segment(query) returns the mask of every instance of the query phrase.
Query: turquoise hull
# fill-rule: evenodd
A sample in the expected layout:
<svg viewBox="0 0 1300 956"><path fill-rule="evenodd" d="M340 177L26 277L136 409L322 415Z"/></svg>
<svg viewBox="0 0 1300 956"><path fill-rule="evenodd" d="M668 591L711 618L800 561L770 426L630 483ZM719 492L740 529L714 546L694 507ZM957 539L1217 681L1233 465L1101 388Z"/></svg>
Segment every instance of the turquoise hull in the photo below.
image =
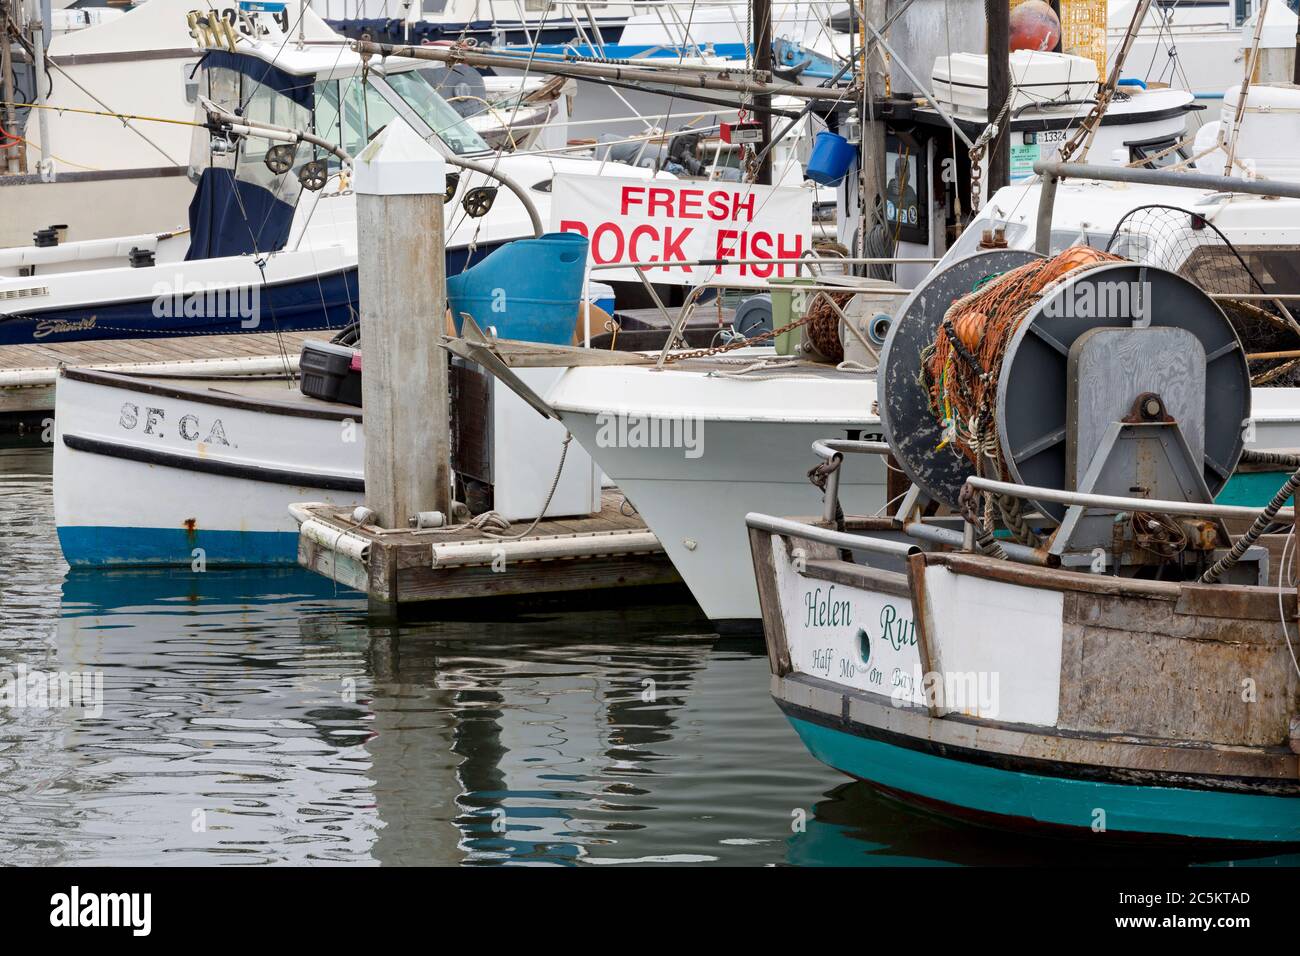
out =
<svg viewBox="0 0 1300 956"><path fill-rule="evenodd" d="M901 795L943 807L959 816L990 818L1008 826L1066 828L1087 832L1103 819L1108 834L1259 843L1300 843L1300 798L1154 786L1129 785L1033 774L931 754L859 735L787 714L794 728L813 755L836 770Z"/></svg>
<svg viewBox="0 0 1300 956"><path fill-rule="evenodd" d="M1233 474L1227 483L1220 491L1216 498L1217 503L1227 505L1262 507L1268 503L1290 476L1291 472L1240 472ZM1295 502L1293 498L1287 502L1289 506Z"/></svg>

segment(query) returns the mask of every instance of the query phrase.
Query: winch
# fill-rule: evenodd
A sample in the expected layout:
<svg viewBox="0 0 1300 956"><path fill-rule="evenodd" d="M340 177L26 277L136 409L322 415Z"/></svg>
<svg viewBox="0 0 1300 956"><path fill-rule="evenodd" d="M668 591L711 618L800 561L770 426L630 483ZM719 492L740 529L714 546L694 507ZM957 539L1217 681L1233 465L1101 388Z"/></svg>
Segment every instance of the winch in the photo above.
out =
<svg viewBox="0 0 1300 956"><path fill-rule="evenodd" d="M905 300L888 334L880 363L880 417L895 458L915 485L911 507L947 506L987 534L1040 548L1054 562L1125 574L1167 574L1173 564L1188 578L1232 544L1221 521L1070 504L986 492L973 496L965 481L973 475L1036 489L1157 501L1211 503L1230 477L1243 451L1243 430L1250 417L1250 378L1243 348L1229 320L1211 297L1182 276L1085 247L1074 247L1050 258L1015 249L981 252L936 270ZM1233 573L1254 582L1261 572L1262 549L1255 548Z"/></svg>

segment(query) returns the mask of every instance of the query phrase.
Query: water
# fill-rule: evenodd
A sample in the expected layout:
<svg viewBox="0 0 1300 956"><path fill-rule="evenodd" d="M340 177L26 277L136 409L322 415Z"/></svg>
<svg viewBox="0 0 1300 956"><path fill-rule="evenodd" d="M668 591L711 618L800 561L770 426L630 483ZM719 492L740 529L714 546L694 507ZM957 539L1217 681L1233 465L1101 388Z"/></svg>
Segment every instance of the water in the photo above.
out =
<svg viewBox="0 0 1300 956"><path fill-rule="evenodd" d="M939 820L890 802L811 759L767 695L768 667L760 640L718 638L690 607L530 615L506 621L454 621L379 628L366 623L363 599L299 571L68 573L54 537L48 451L0 451L0 668L103 674L103 712L97 719L61 708L0 708L0 864L356 864L781 865L1152 861L1075 844L1028 840Z"/></svg>

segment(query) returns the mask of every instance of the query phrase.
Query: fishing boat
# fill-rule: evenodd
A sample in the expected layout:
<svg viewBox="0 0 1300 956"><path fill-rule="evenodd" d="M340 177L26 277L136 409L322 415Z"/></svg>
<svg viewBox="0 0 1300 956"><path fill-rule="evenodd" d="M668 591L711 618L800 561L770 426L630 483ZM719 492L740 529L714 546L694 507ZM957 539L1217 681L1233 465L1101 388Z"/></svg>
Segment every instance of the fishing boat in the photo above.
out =
<svg viewBox="0 0 1300 956"><path fill-rule="evenodd" d="M1233 2L1152 3L1134 38L1124 75L1141 83L1160 84L1193 92L1198 100L1219 101L1225 88L1241 82L1243 71L1243 52L1251 48L1257 25L1261 35L1258 81L1290 81L1293 76L1296 42L1296 14L1281 0ZM1106 4L1106 50L1112 57L1122 44L1138 0L1113 0Z"/></svg>
<svg viewBox="0 0 1300 956"><path fill-rule="evenodd" d="M38 92L33 109L16 109L14 129L3 118L0 123L19 137L0 156L14 161L13 175L0 175L0 200L11 213L0 220L0 248L52 241L79 241L176 230L185 223L197 173L190 168L193 121L207 119L198 108L203 51L195 48L194 26L187 19L196 6L188 0L151 0L128 9L55 11L52 16L53 37L45 58L45 79L33 84L31 63L16 86ZM443 90L436 75L429 82L464 115L465 121L492 148L527 148L547 122L565 120L567 100L558 86L539 76L523 81L477 77L472 91ZM231 7L222 15L249 33L254 23L264 23L295 51L341 44L345 41L309 9L245 11ZM87 20L75 32L58 29L65 20ZM530 128L511 134L514 124Z"/></svg>
<svg viewBox="0 0 1300 956"><path fill-rule="evenodd" d="M354 331L341 341L308 343L302 364L287 361L278 373L232 377L129 374L92 369L62 368L56 388L53 487L55 523L64 557L72 567L147 566L262 566L296 564L299 529L288 508L294 502L323 503L349 512L364 502L365 435L359 390L363 356ZM452 365L454 454L452 460L459 499L506 522L536 516L545 506L550 516L587 514L600 508L600 482L586 453L565 443L564 428L539 421L530 407L469 365ZM452 309L478 311L478 290L509 289L509 310L491 314L503 333L520 337L573 339L582 282L581 257L566 252L578 239L566 236L514 242L453 280ZM552 368L521 371L533 387L545 389L559 373ZM551 277L545 290L528 287L525 275L541 272Z"/></svg>
<svg viewBox="0 0 1300 956"><path fill-rule="evenodd" d="M499 45L567 42L576 32L589 31L616 42L627 20L643 2L591 4L573 0L540 3L535 0L423 0L418 4L397 0L311 0L314 11L341 32L358 39L363 33L380 42L428 44L455 41L488 42Z"/></svg>
<svg viewBox="0 0 1300 956"><path fill-rule="evenodd" d="M1300 788L1296 772L1300 669L1295 662L1294 514L1280 509L1300 479L1288 477L1265 508L1220 506L1214 499L1246 453L1240 421L1251 416L1250 372L1237 332L1215 300L1176 273L1079 246L1050 257L1006 250L986 251L942 267L910 297L892 325L881 363L884 444L823 442L816 448L831 471L856 453L893 455L913 485L891 518L838 517L830 482L822 517L747 516L776 702L814 757L888 795L951 816L1003 828L1076 834L1095 839L1293 843L1300 839ZM1137 283L1142 296L1079 310L1107 289Z"/></svg>
<svg viewBox="0 0 1300 956"><path fill-rule="evenodd" d="M389 122L404 122L446 154L459 176L453 187L460 210L448 218L447 271L454 275L511 239L540 235L549 216L549 185L556 173L600 174L602 164L576 159L492 154L483 139L437 94L412 61L371 62L362 85L363 58L338 44L297 46L271 19L261 18L254 38L195 23L205 53L197 80L207 124L191 127L191 172L197 181L187 230L61 243L55 230L41 245L0 250L0 344L304 329L340 330L354 320L356 305L356 211L348 171L351 155ZM651 178L653 171L629 170L630 176Z"/></svg>

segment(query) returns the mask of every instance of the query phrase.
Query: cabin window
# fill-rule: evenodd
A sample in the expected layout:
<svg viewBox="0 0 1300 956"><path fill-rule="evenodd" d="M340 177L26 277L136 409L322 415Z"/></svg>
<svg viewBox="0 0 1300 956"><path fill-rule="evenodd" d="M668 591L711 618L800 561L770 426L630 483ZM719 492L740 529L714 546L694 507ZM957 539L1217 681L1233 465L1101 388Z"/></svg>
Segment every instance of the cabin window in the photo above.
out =
<svg viewBox="0 0 1300 956"><path fill-rule="evenodd" d="M355 158L374 136L396 117L396 112L368 83L363 87L359 79L343 80L343 116L342 120L343 148Z"/></svg>
<svg viewBox="0 0 1300 956"><path fill-rule="evenodd" d="M1110 233L1093 233L1084 228L1054 229L1050 234L1049 254L1054 255L1072 246L1088 246L1098 249L1105 249L1110 239Z"/></svg>
<svg viewBox="0 0 1300 956"><path fill-rule="evenodd" d="M441 14L445 12L447 5L447 0L423 0L421 9L424 14Z"/></svg>
<svg viewBox="0 0 1300 956"><path fill-rule="evenodd" d="M306 129L311 127L311 116L308 110L288 97L264 84L259 84L244 76L244 94L246 101L244 116L253 121L294 129ZM262 162L266 152L274 142L261 137L247 137L242 151L241 162Z"/></svg>
<svg viewBox="0 0 1300 956"><path fill-rule="evenodd" d="M334 144L342 145L344 141L342 133L341 110L338 81L331 80L317 83L314 90L315 108L315 117L314 128L316 135ZM332 155L324 156L332 169L340 165L339 159Z"/></svg>
<svg viewBox="0 0 1300 956"><path fill-rule="evenodd" d="M240 73L224 68L201 69L196 76L196 93L201 93L215 104L229 110L239 107ZM211 167L233 168L235 155L232 144L224 144L230 147L227 152L213 153L213 138L207 129L195 127L191 140L190 163L189 173L191 180L196 182L202 171ZM197 123L206 123L206 114L196 100L195 117Z"/></svg>
<svg viewBox="0 0 1300 956"><path fill-rule="evenodd" d="M1183 148L1174 148L1179 142L1179 137L1169 136L1145 141L1128 143L1130 164L1140 164L1146 168L1156 169L1171 166L1185 161L1189 158Z"/></svg>
<svg viewBox="0 0 1300 956"><path fill-rule="evenodd" d="M420 72L413 70L385 75L384 79L392 90L427 124L449 149L459 155L490 150L489 146L464 118L441 96Z"/></svg>
<svg viewBox="0 0 1300 956"><path fill-rule="evenodd" d="M196 104L199 90L200 80L199 60L183 62L181 66L186 102L191 105Z"/></svg>
<svg viewBox="0 0 1300 956"><path fill-rule="evenodd" d="M238 179L264 187L285 202L294 203L300 190L296 175L298 167L313 158L313 147L298 143L293 170L284 174L273 173L264 163L267 150L278 142L257 136L248 136L241 141L236 174ZM308 109L266 85L243 76L243 96L246 103L244 114L248 119L291 129L309 129L312 125L312 116Z"/></svg>
<svg viewBox="0 0 1300 956"><path fill-rule="evenodd" d="M927 165L924 150L903 142L891 134L886 139L886 152L885 169L886 181L884 195L886 220L894 240L929 244Z"/></svg>
<svg viewBox="0 0 1300 956"><path fill-rule="evenodd" d="M1300 293L1300 257L1293 246L1253 247L1238 245L1236 250L1265 293L1290 294ZM1210 262L1216 255L1227 262L1227 269L1219 267L1219 275L1231 275L1231 280L1221 279L1219 285L1230 286L1222 291L1259 291L1241 268L1235 256L1228 260L1227 246L1202 245L1196 249L1180 273L1187 274L1184 269L1193 268L1193 273L1208 274L1211 270ZM1294 312L1294 303L1287 304Z"/></svg>

